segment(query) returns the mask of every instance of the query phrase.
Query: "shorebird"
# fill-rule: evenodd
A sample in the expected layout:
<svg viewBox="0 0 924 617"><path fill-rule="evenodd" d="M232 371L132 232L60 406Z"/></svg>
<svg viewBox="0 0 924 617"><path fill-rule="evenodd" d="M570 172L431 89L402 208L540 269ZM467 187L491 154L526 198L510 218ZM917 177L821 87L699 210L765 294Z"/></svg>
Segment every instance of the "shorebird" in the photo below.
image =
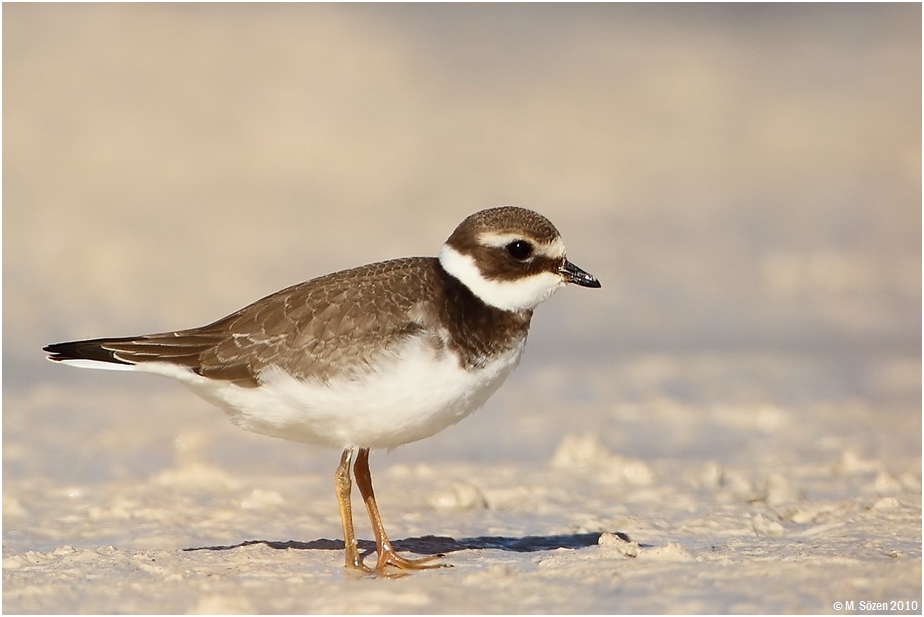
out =
<svg viewBox="0 0 924 617"><path fill-rule="evenodd" d="M84 367L152 372L176 379L225 410L238 427L270 436L341 449L342 455L334 477L343 528L346 567L376 573L439 567L435 556L412 560L398 555L386 534L375 499L368 462L371 448L389 449L433 435L476 411L499 387L521 359L534 309L566 283L597 289L600 281L568 261L559 232L546 218L530 210L509 206L478 211L465 219L446 240L437 257L412 257L375 263L319 277L279 291L210 324L196 328L131 337L105 338L52 344L44 348L52 361ZM378 558L374 570L364 564L353 528L351 467L375 534Z"/></svg>

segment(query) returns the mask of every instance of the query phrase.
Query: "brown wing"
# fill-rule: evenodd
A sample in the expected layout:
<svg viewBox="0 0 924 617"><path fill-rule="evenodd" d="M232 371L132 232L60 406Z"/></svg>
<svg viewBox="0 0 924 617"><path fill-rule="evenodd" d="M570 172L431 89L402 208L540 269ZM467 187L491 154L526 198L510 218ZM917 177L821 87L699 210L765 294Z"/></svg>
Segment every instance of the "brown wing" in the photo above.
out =
<svg viewBox="0 0 924 617"><path fill-rule="evenodd" d="M52 360L85 359L126 364L156 361L177 363L210 378L234 381L242 385L258 386L260 372L273 365L297 377L327 379L337 374L360 372L380 355L388 353L425 325L419 317L421 300L439 295L440 280L437 261L431 258L408 258L373 264L317 278L270 295L216 322L199 328L144 336L63 343L46 347Z"/></svg>

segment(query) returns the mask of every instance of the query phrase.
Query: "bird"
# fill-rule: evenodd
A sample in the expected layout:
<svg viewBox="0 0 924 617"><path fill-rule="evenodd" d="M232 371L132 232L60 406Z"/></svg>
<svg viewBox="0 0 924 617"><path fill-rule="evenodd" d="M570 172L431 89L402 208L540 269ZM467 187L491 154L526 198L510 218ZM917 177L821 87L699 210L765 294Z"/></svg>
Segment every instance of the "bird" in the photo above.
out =
<svg viewBox="0 0 924 617"><path fill-rule="evenodd" d="M398 258L336 272L285 288L205 326L147 335L54 343L43 348L52 362L82 367L149 372L173 378L224 410L237 427L265 435L333 448L343 452L333 478L344 535L345 568L375 575L444 566L437 555L411 559L398 554L385 532L373 490L369 461L370 449L390 449L434 435L476 411L499 388L521 359L534 309L565 284L599 289L600 281L568 260L560 234L548 219L533 211L513 205L480 210L462 220L442 246L437 257ZM351 468L375 537L377 558L375 568L365 565L353 527Z"/></svg>

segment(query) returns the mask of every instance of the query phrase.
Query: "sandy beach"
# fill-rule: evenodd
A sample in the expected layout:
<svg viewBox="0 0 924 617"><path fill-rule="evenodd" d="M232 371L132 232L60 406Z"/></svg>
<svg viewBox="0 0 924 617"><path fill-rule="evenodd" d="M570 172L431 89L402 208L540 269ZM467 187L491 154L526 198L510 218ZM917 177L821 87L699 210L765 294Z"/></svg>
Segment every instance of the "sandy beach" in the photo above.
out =
<svg viewBox="0 0 924 617"><path fill-rule="evenodd" d="M683 613L921 613L921 5L13 5L4 5L3 338L3 612L10 614L175 613ZM342 531L332 482L339 453L242 432L221 412L166 378L55 366L43 359L42 346L57 341L200 326L285 286L335 270L399 256L434 255L457 223L473 211L507 202L536 209L559 227L572 260L601 279L601 290L564 289L536 311L523 364L482 410L434 437L370 457L379 505L395 547L412 555L440 554L449 567L392 578L358 576L343 568ZM374 561L371 529L356 511L360 546Z"/></svg>

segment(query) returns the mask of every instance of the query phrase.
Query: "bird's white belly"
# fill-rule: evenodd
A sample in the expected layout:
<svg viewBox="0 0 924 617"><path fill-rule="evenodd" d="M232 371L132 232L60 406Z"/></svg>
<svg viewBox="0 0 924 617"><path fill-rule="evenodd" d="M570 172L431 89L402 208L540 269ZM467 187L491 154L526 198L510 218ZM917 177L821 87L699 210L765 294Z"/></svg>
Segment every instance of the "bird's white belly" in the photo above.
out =
<svg viewBox="0 0 924 617"><path fill-rule="evenodd" d="M179 379L200 395L225 409L234 424L250 431L291 440L335 447L391 448L430 436L459 421L480 407L499 387L517 364L522 354L525 339L512 349L486 363L484 367L470 370L462 367L454 354L445 349L438 353L425 339L415 338L368 373L354 377L341 377L327 381L298 379L280 370L270 370L261 375L262 385L254 388L241 387L229 382L209 380L176 366L159 364L156 371Z"/></svg>

